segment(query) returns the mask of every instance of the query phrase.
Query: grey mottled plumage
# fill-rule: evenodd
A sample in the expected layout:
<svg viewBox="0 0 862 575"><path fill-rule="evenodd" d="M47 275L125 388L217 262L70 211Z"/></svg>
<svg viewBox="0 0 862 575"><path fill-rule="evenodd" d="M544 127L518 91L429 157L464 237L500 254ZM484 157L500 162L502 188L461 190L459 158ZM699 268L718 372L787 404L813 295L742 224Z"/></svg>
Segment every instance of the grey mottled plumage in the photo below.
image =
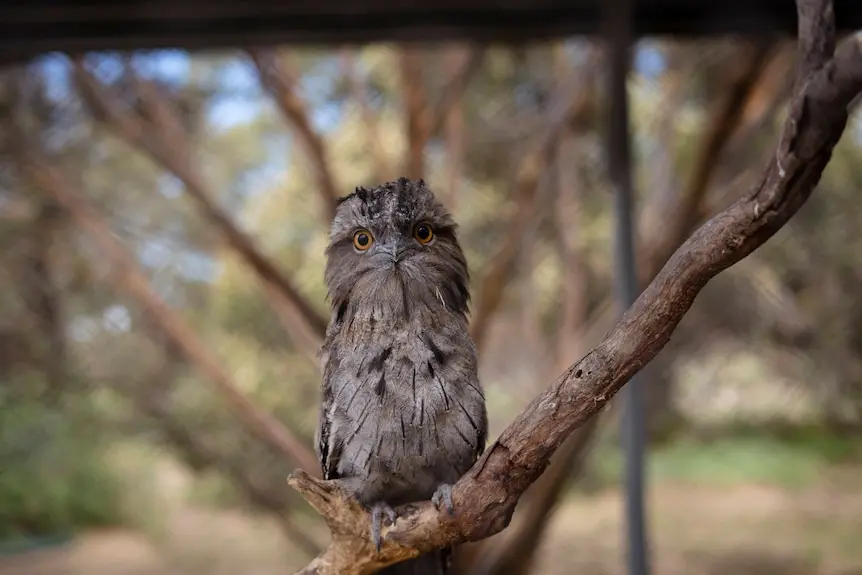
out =
<svg viewBox="0 0 862 575"><path fill-rule="evenodd" d="M372 511L372 532L379 542L380 521L384 517L394 518L393 506L428 499L451 510L450 486L471 467L483 450L488 429L484 396L478 381L476 351L467 331L468 273L465 258L457 240L455 223L424 182L402 179L371 189L360 188L340 201L331 228L325 275L332 313L321 355L323 367L323 396L316 444L325 479L337 479ZM446 553L440 552L391 566L383 573L425 575L445 573Z"/></svg>

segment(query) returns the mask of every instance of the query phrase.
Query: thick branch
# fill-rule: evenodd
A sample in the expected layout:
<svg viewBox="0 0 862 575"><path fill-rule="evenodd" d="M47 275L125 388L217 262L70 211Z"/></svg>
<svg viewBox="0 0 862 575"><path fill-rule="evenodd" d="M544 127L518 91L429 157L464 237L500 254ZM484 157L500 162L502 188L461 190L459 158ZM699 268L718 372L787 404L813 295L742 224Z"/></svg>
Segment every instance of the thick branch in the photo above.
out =
<svg viewBox="0 0 862 575"><path fill-rule="evenodd" d="M252 269L263 284L268 298L297 347L310 357L316 357L325 330L326 320L311 306L288 278L278 270L272 261L260 252L251 237L241 231L214 201L215 194L193 160L187 137L169 102L148 82L135 79L139 95L149 115L156 123L145 121L140 117L126 111L119 104L117 98L86 69L81 58L74 61L76 80L82 95L96 117L102 120L130 145L139 147L148 153L151 158L182 181L186 189L208 221L212 223L224 241L235 250Z"/></svg>
<svg viewBox="0 0 862 575"><path fill-rule="evenodd" d="M554 163L550 170L554 198L548 207L552 213L549 220L553 229L554 245L564 272L559 285L562 302L554 341L550 348L552 358L538 373L543 380L531 393L539 392L546 381L564 370L574 358L579 357L585 349L583 329L589 313L587 295L589 275L586 270L582 223L584 183L578 178L575 158L579 157L577 140L570 123L556 141ZM586 455L598 418L594 418L591 423L580 428L563 443L548 469L520 500L512 523L505 532L472 545L464 545L457 549L453 560L454 572L459 574L482 575L504 574L513 575L528 573L558 498L570 481L578 476L577 468ZM565 78L571 66L560 44L554 51L555 76Z"/></svg>
<svg viewBox="0 0 862 575"><path fill-rule="evenodd" d="M271 415L255 406L234 384L224 367L182 318L162 301L152 288L131 254L115 237L109 227L72 183L73 179L65 176L56 168L43 159L37 151L22 141L21 146L22 165L30 179L69 213L97 244L109 263L110 276L124 292L146 309L170 342L198 369L205 378L213 383L220 394L256 435L305 468L318 469L317 459L301 440Z"/></svg>
<svg viewBox="0 0 862 575"><path fill-rule="evenodd" d="M339 194L329 159L324 139L317 132L312 125L310 115L303 102L296 92L296 83L288 71L284 70L279 62L277 54L273 50L249 49L248 53L257 67L261 83L271 95L288 124L293 128L312 166L317 182L317 188L323 203L323 224L328 228L335 214L335 210Z"/></svg>
<svg viewBox="0 0 862 575"><path fill-rule="evenodd" d="M697 225L700 211L707 195L708 183L717 164L717 157L723 150L741 122L743 130L758 122L764 112L752 114L742 122L740 118L759 88L765 89L771 101L777 99L775 93L781 90L772 82L757 82L770 42L754 46L746 45L728 61L733 72L730 81L713 106L692 174L685 188L678 194L668 185L655 195L660 206L661 226L650 225L643 251L642 284L646 285ZM464 573L514 573L528 569L536 541L541 537L547 516L553 511L554 498L550 495L560 492L563 485L576 475L571 469L583 455L576 446L586 446L594 426L585 425L572 434L557 453L549 469L519 503L519 514L526 515L523 520L516 515L514 523L503 538L493 538L461 550L457 568L470 569ZM580 261L583 257L575 246L559 245L560 251L568 262L564 267L568 270L561 289L566 295L561 313L562 320L556 339L558 353L554 373L559 373L577 353L578 344L596 341L607 331L617 314L609 298L590 314L586 308L583 283L587 276ZM565 236L578 233L578 210L567 210L562 206L557 206L557 244L566 243ZM568 170L560 170L567 160L578 155L568 150L558 161L559 174L566 174ZM748 62L740 70L738 65L740 60ZM474 567L479 556L483 567ZM739 58L752 53L758 58ZM558 469L568 470L569 474L557 473ZM651 394L658 392L657 388L650 386Z"/></svg>
<svg viewBox="0 0 862 575"><path fill-rule="evenodd" d="M595 416L575 431L562 443L545 471L522 497L518 504L518 514L514 516L512 523L499 537L495 545L489 548L480 547L473 554L474 566L458 564L459 573L474 575L492 575L498 573L508 575L528 575L533 567L551 516L555 510L570 481L579 476L584 463L589 457L594 437L601 419ZM498 538L483 540L479 545L493 541Z"/></svg>
<svg viewBox="0 0 862 575"><path fill-rule="evenodd" d="M707 222L684 243L601 343L559 377L545 392L537 396L489 448L481 459L452 489L456 514L439 513L429 502L401 507L397 523L384 531L386 540L379 554L375 554L368 532L369 517L333 483L315 480L299 471L289 481L326 518L334 537L331 546L301 573L368 574L382 567L437 548L487 537L504 529L521 494L543 473L551 457L567 436L598 413L619 389L662 349L704 285L717 274L745 257L776 233L805 202L817 184L846 125L848 104L862 91L862 39L854 38L844 45L833 60L812 71L795 92L781 141L759 184L730 207ZM835 29L827 20L809 15L831 14L826 0L799 0L801 46L806 46Z"/></svg>

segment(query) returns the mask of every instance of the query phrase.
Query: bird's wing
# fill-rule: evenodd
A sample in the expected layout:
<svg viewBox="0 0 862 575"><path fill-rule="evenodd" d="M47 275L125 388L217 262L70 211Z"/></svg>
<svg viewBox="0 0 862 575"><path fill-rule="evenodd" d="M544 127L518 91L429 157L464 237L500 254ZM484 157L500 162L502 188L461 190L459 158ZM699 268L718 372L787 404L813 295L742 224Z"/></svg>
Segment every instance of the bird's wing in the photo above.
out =
<svg viewBox="0 0 862 575"><path fill-rule="evenodd" d="M332 370L328 361L324 361L324 369L322 385L322 396L318 424L315 436L315 445L324 480L337 479L338 458L340 457L340 444L333 435L333 412L332 407L334 399L334 392L332 384Z"/></svg>
<svg viewBox="0 0 862 575"><path fill-rule="evenodd" d="M487 412L483 405L483 414L482 421L478 427L477 434L477 438L474 463L483 455L485 449L488 436L488 431Z"/></svg>

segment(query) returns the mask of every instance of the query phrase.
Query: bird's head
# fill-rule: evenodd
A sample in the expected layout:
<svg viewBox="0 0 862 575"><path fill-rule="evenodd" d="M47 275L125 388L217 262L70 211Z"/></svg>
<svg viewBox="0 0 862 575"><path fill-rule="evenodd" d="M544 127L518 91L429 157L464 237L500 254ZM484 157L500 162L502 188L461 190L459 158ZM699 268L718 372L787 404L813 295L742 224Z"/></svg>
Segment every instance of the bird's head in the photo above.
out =
<svg viewBox="0 0 862 575"><path fill-rule="evenodd" d="M402 178L370 189L359 188L339 201L330 231L325 277L331 303L336 313L343 313L351 306L373 306L383 311L406 314L416 305L439 306L456 313L466 314L469 297L467 263L456 236L456 225L452 217L422 180L414 181Z"/></svg>

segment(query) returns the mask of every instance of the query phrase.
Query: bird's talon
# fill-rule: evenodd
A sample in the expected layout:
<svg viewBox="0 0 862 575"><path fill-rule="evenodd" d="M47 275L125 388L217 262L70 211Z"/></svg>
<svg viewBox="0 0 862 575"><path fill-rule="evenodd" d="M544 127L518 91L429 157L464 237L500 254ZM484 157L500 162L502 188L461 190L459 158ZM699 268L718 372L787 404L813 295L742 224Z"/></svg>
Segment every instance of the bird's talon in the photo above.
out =
<svg viewBox="0 0 862 575"><path fill-rule="evenodd" d="M384 514L389 520L394 526L397 518L397 514L392 507L384 502L378 502L371 506L371 528L372 542L379 554L382 543L382 534L383 518Z"/></svg>
<svg viewBox="0 0 862 575"><path fill-rule="evenodd" d="M439 510L444 504L449 515L454 515L454 506L452 500L452 489L451 485L445 484L441 484L434 493L432 497L432 504Z"/></svg>

